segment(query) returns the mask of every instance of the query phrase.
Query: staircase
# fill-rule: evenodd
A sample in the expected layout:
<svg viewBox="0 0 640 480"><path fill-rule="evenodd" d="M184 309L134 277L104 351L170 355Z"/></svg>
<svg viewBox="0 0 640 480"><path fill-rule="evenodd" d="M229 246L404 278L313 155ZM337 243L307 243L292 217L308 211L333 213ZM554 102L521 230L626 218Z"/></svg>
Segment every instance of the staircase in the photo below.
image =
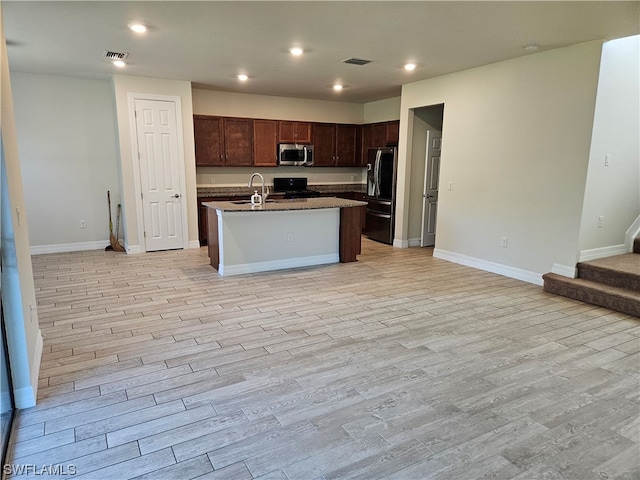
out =
<svg viewBox="0 0 640 480"><path fill-rule="evenodd" d="M551 273L543 275L545 291L593 304L640 318L640 237L634 240L633 253L615 256L591 261L577 263L578 277L574 279Z"/></svg>

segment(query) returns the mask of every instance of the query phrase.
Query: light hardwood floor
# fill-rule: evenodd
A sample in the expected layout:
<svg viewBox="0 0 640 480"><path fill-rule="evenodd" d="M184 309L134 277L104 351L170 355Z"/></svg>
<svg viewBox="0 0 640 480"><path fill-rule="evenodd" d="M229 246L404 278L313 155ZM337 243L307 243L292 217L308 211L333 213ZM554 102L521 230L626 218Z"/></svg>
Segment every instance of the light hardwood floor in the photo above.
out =
<svg viewBox="0 0 640 480"><path fill-rule="evenodd" d="M208 265L206 249L127 255L100 251L35 256L33 260L40 321L44 339L38 406L20 412L10 462L16 465L67 468L45 478L120 479L456 479L639 479L640 320L543 292L540 287L433 258L430 249L396 249L364 239L359 262L223 278Z"/></svg>

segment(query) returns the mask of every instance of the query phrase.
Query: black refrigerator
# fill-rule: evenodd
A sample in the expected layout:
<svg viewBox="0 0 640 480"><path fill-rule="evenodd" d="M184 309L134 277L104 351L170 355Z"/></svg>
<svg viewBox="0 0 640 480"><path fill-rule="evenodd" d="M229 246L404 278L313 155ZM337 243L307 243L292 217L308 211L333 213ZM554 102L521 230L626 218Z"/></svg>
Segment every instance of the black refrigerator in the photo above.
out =
<svg viewBox="0 0 640 480"><path fill-rule="evenodd" d="M388 244L393 244L394 227L397 162L397 148L388 148L374 148L368 150L367 177L367 198L365 235L372 239Z"/></svg>

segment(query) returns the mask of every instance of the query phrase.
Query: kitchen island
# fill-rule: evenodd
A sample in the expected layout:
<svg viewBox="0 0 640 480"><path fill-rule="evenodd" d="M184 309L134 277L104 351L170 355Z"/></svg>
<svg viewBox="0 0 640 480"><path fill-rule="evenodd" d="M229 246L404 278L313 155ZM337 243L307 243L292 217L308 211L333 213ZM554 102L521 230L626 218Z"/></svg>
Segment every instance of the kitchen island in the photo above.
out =
<svg viewBox="0 0 640 480"><path fill-rule="evenodd" d="M234 275L340 262L354 262L360 251L361 226L366 202L330 197L286 200L268 200L264 204L255 206L246 201L207 202L203 204L208 210L208 249L211 265L223 276Z"/></svg>

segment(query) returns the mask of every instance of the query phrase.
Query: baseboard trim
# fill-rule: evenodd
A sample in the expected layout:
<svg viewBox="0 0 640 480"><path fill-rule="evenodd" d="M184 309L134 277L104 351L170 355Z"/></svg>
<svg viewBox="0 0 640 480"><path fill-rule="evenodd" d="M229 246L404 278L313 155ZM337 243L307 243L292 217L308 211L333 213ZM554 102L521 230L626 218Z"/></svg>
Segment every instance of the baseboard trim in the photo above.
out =
<svg viewBox="0 0 640 480"><path fill-rule="evenodd" d="M542 286L543 284L542 274L488 261L436 248L433 253L434 257L455 263L471 267L512 278L537 285Z"/></svg>
<svg viewBox="0 0 640 480"><path fill-rule="evenodd" d="M188 242L188 249L198 249L201 247L200 242L199 240L192 240Z"/></svg>
<svg viewBox="0 0 640 480"><path fill-rule="evenodd" d="M244 264L225 266L221 264L218 269L218 273L223 276L239 275L243 274L256 273L268 271L319 265L335 263L339 263L339 254L330 254L279 260L252 263L250 264Z"/></svg>
<svg viewBox="0 0 640 480"><path fill-rule="evenodd" d="M420 247L421 245L421 239L419 238L413 238L408 240L408 247Z"/></svg>
<svg viewBox="0 0 640 480"><path fill-rule="evenodd" d="M43 346L43 338L40 330L38 330L38 334L36 342L34 354L30 370L30 379L31 385L20 388L14 389L13 393L14 397L14 402L17 409L23 409L30 408L36 405L38 383Z"/></svg>
<svg viewBox="0 0 640 480"><path fill-rule="evenodd" d="M599 259L608 257L612 256L625 254L629 252L628 248L624 243L619 245L615 245L580 251L579 256L579 261L581 262Z"/></svg>
<svg viewBox="0 0 640 480"><path fill-rule="evenodd" d="M103 241L81 242L75 243L57 244L34 246L30 246L30 254L34 255L56 253L64 253L77 251L98 250L103 249L110 244L108 240L101 240Z"/></svg>
<svg viewBox="0 0 640 480"><path fill-rule="evenodd" d="M138 254L143 253L141 248L140 245L129 245L125 243L125 249L127 254Z"/></svg>
<svg viewBox="0 0 640 480"><path fill-rule="evenodd" d="M407 240L394 239L392 245L393 247L398 248L408 248L409 246L409 241Z"/></svg>
<svg viewBox="0 0 640 480"><path fill-rule="evenodd" d="M551 272L568 278L577 278L577 268L574 266L569 266L553 263Z"/></svg>

